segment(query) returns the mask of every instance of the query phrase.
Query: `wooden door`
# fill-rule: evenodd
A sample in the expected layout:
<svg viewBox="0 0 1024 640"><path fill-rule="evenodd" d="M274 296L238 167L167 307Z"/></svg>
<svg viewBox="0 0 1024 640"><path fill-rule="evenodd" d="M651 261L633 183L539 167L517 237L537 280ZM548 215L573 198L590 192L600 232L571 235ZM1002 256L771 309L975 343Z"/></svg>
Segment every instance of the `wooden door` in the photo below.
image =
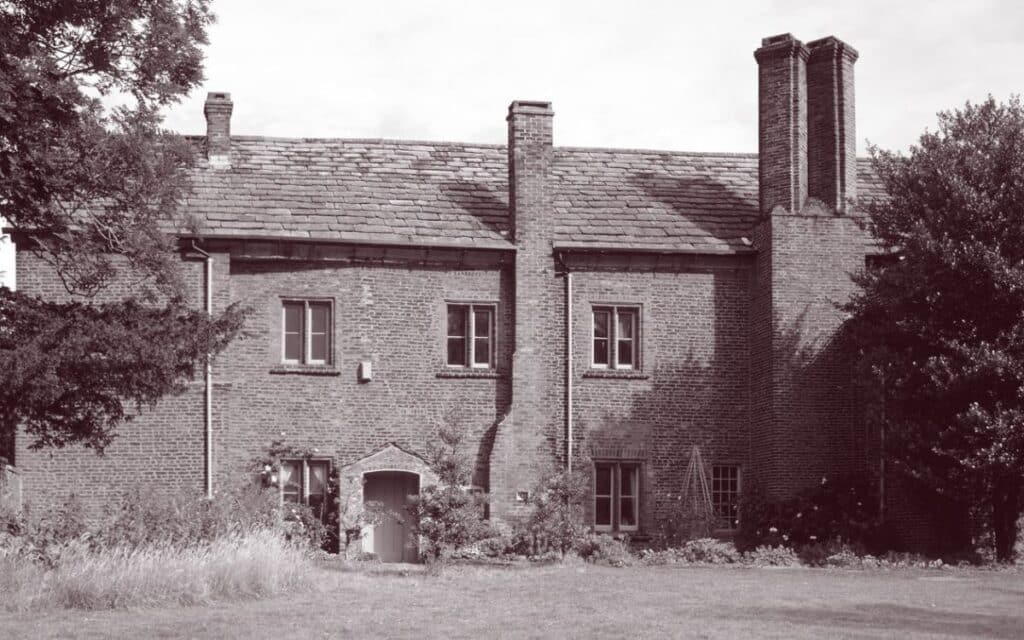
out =
<svg viewBox="0 0 1024 640"><path fill-rule="evenodd" d="M415 540L410 536L409 517L405 510L407 496L416 494L419 490L419 476L413 473L393 471L367 473L364 488L364 502L377 501L394 514L373 527L373 551L382 562L418 562L418 551Z"/></svg>

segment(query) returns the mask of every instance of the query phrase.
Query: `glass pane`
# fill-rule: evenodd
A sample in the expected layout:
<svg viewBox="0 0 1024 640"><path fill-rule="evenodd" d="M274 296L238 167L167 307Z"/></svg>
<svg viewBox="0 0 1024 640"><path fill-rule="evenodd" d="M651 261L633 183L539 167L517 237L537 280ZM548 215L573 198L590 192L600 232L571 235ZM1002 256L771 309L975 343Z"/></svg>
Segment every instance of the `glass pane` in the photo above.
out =
<svg viewBox="0 0 1024 640"><path fill-rule="evenodd" d="M448 348L447 364L451 365L466 365L466 342L465 338L453 337L449 337L447 342Z"/></svg>
<svg viewBox="0 0 1024 640"><path fill-rule="evenodd" d="M329 305L325 303L310 303L311 327L313 333L325 333L328 331L329 319Z"/></svg>
<svg viewBox="0 0 1024 640"><path fill-rule="evenodd" d="M308 463L309 473L309 494L311 498L316 495L322 496L327 492L327 484L328 468L326 462L317 461Z"/></svg>
<svg viewBox="0 0 1024 640"><path fill-rule="evenodd" d="M310 355L311 361L327 362L328 356L327 338L326 334L311 334Z"/></svg>
<svg viewBox="0 0 1024 640"><path fill-rule="evenodd" d="M608 352L609 340L605 338L595 338L593 341L593 358L594 364L603 365L609 365L609 356Z"/></svg>
<svg viewBox="0 0 1024 640"><path fill-rule="evenodd" d="M612 522L611 515L611 497L597 497L595 500L595 525L602 526L600 525L610 526Z"/></svg>
<svg viewBox="0 0 1024 640"><path fill-rule="evenodd" d="M492 310L478 307L474 309L474 331L476 337L489 337L491 334L492 320Z"/></svg>
<svg viewBox="0 0 1024 640"><path fill-rule="evenodd" d="M606 338L610 335L608 331L609 325L609 312L605 311L594 311L593 316L594 338Z"/></svg>
<svg viewBox="0 0 1024 640"><path fill-rule="evenodd" d="M286 303L284 306L284 358L287 360L298 361L302 361L302 339L304 306L300 303Z"/></svg>
<svg viewBox="0 0 1024 640"><path fill-rule="evenodd" d="M474 341L474 364L489 365L490 363L490 339L486 337L482 338L478 336Z"/></svg>
<svg viewBox="0 0 1024 640"><path fill-rule="evenodd" d="M598 465L596 468L595 491L595 495L604 496L610 496L612 483L611 479L612 473L612 467L608 465Z"/></svg>
<svg viewBox="0 0 1024 640"><path fill-rule="evenodd" d="M620 505L620 526L636 526L635 499L631 497L622 497Z"/></svg>
<svg viewBox="0 0 1024 640"><path fill-rule="evenodd" d="M637 471L636 467L621 467L620 490L622 496L636 496L637 483L636 480Z"/></svg>
<svg viewBox="0 0 1024 640"><path fill-rule="evenodd" d="M282 489L283 496L285 501L300 502L302 493L301 486L302 479L301 466L294 462L282 462L280 470L280 478L279 482Z"/></svg>
<svg viewBox="0 0 1024 640"><path fill-rule="evenodd" d="M447 335L450 337L465 337L467 333L466 319L468 307L461 305L448 305L448 324Z"/></svg>
<svg viewBox="0 0 1024 640"><path fill-rule="evenodd" d="M633 359L633 341L621 340L618 343L618 362L619 366L631 366L634 364Z"/></svg>
<svg viewBox="0 0 1024 640"><path fill-rule="evenodd" d="M630 310L619 310L617 314L618 319L617 336L621 339L630 339L633 337L634 315L635 312Z"/></svg>

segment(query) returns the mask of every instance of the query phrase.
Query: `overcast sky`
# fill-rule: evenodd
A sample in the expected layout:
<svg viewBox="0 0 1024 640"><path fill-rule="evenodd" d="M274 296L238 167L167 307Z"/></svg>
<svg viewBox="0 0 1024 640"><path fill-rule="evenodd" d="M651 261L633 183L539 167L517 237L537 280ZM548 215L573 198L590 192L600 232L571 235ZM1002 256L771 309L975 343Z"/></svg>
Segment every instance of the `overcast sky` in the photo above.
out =
<svg viewBox="0 0 1024 640"><path fill-rule="evenodd" d="M234 134L300 137L375 137L503 143L506 136L504 116L512 99L550 100L554 103L556 145L622 147L699 151L756 152L756 64L752 55L762 37L789 31L804 42L835 34L860 51L856 74L859 155L865 154L865 139L888 149L906 149L926 127L934 128L935 113L992 95L1003 100L1024 84L1024 4L1006 1L930 2L796 2L787 0L752 2L646 2L422 1L341 2L324 0L213 0L219 22L211 28L204 87L168 112L167 126L182 133L204 133L202 106L206 91L231 91L235 106L231 129Z"/></svg>

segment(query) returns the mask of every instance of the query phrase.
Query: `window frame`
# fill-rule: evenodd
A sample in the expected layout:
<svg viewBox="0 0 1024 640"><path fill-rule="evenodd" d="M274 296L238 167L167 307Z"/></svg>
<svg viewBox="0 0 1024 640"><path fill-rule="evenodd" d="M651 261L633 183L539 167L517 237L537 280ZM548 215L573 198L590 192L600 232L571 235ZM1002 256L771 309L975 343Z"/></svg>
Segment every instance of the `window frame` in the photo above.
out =
<svg viewBox="0 0 1024 640"><path fill-rule="evenodd" d="M642 471L642 462L635 460L595 460L593 464L594 481L592 494L593 522L594 531L614 533L633 533L639 531ZM611 494L597 494L597 475L599 467L609 467L611 471ZM597 524L597 502L599 498L610 498L610 524ZM633 525L622 525L622 503L624 497L632 498ZM629 496L624 496L622 492L622 477L624 468L633 474L632 491Z"/></svg>
<svg viewBox="0 0 1024 640"><path fill-rule="evenodd" d="M280 331L281 341L281 363L286 366L307 367L331 367L334 363L334 308L333 299L327 298L305 298L283 297L281 301ZM299 332L301 343L301 357L297 359L291 359L287 357L287 338L288 334L287 311L290 305L302 305L301 324ZM324 359L314 358L312 353L313 331L313 307L326 307L327 313L326 326L324 334L325 338Z"/></svg>
<svg viewBox="0 0 1024 640"><path fill-rule="evenodd" d="M328 458L282 458L280 462L278 473L279 500L282 507L289 502L310 506L310 475L312 466L323 466L325 470L322 498L321 513L317 515L322 519L326 517L329 507L328 503L330 494L330 476L332 468L332 461ZM298 501L286 500L285 481L283 472L286 464L300 472Z"/></svg>
<svg viewBox="0 0 1024 640"><path fill-rule="evenodd" d="M618 371L641 371L641 343L642 305L636 304L624 304L594 303L591 306L590 347L590 367L597 370ZM628 338L621 338L619 334L619 318L621 312L627 312L632 318L631 333ZM602 338L596 336L597 323L596 318L598 313L608 313L608 335ZM631 343L632 357L628 363L619 362L620 350L620 341L627 341ZM607 362L597 362L598 353L595 344L599 340L607 340L606 350Z"/></svg>
<svg viewBox="0 0 1024 640"><path fill-rule="evenodd" d="M742 466L737 464L717 463L712 465L711 484L710 490L711 494L712 507L715 517L715 531L732 532L738 530L740 517L739 510L739 502L742 489ZM735 471L735 477L727 476L723 478L718 475L720 470L728 470ZM727 487L723 489L721 484L724 480L730 483L735 479L735 488ZM722 513L723 507L730 510L729 514Z"/></svg>
<svg viewBox="0 0 1024 640"><path fill-rule="evenodd" d="M444 311L444 340L443 361L446 368L461 370L474 370L487 371L496 369L497 337L497 303L491 302L456 301L450 300L445 302ZM478 311L486 311L489 315L489 335L482 337L488 339L489 351L487 363L476 362L476 343L478 339L483 339L476 333L476 318ZM453 307L464 308L464 324L466 331L465 335L452 336L449 321L449 316ZM450 362L449 355L449 344L452 339L460 339L464 341L463 354L465 360L464 364Z"/></svg>

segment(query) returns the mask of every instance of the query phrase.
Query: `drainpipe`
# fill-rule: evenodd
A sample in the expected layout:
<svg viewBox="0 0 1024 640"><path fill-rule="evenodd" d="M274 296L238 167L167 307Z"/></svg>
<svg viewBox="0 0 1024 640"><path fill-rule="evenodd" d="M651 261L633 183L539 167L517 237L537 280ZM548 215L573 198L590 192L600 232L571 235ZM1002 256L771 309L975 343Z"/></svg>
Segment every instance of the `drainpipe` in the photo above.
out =
<svg viewBox="0 0 1024 640"><path fill-rule="evenodd" d="M205 396L204 419L205 445L205 473L206 495L208 499L213 499L213 460L212 395L213 391L212 384L212 356L207 352L205 368ZM212 293L213 275L213 257L205 251L199 248L193 239L191 248L205 257L205 307L208 317L212 317L213 305Z"/></svg>
<svg viewBox="0 0 1024 640"><path fill-rule="evenodd" d="M566 270L565 280L566 286L566 374L567 378L566 391L566 405L567 457L567 470L571 475L573 467L573 417L572 413L573 403L573 347L572 322L573 318L572 275L571 271Z"/></svg>

